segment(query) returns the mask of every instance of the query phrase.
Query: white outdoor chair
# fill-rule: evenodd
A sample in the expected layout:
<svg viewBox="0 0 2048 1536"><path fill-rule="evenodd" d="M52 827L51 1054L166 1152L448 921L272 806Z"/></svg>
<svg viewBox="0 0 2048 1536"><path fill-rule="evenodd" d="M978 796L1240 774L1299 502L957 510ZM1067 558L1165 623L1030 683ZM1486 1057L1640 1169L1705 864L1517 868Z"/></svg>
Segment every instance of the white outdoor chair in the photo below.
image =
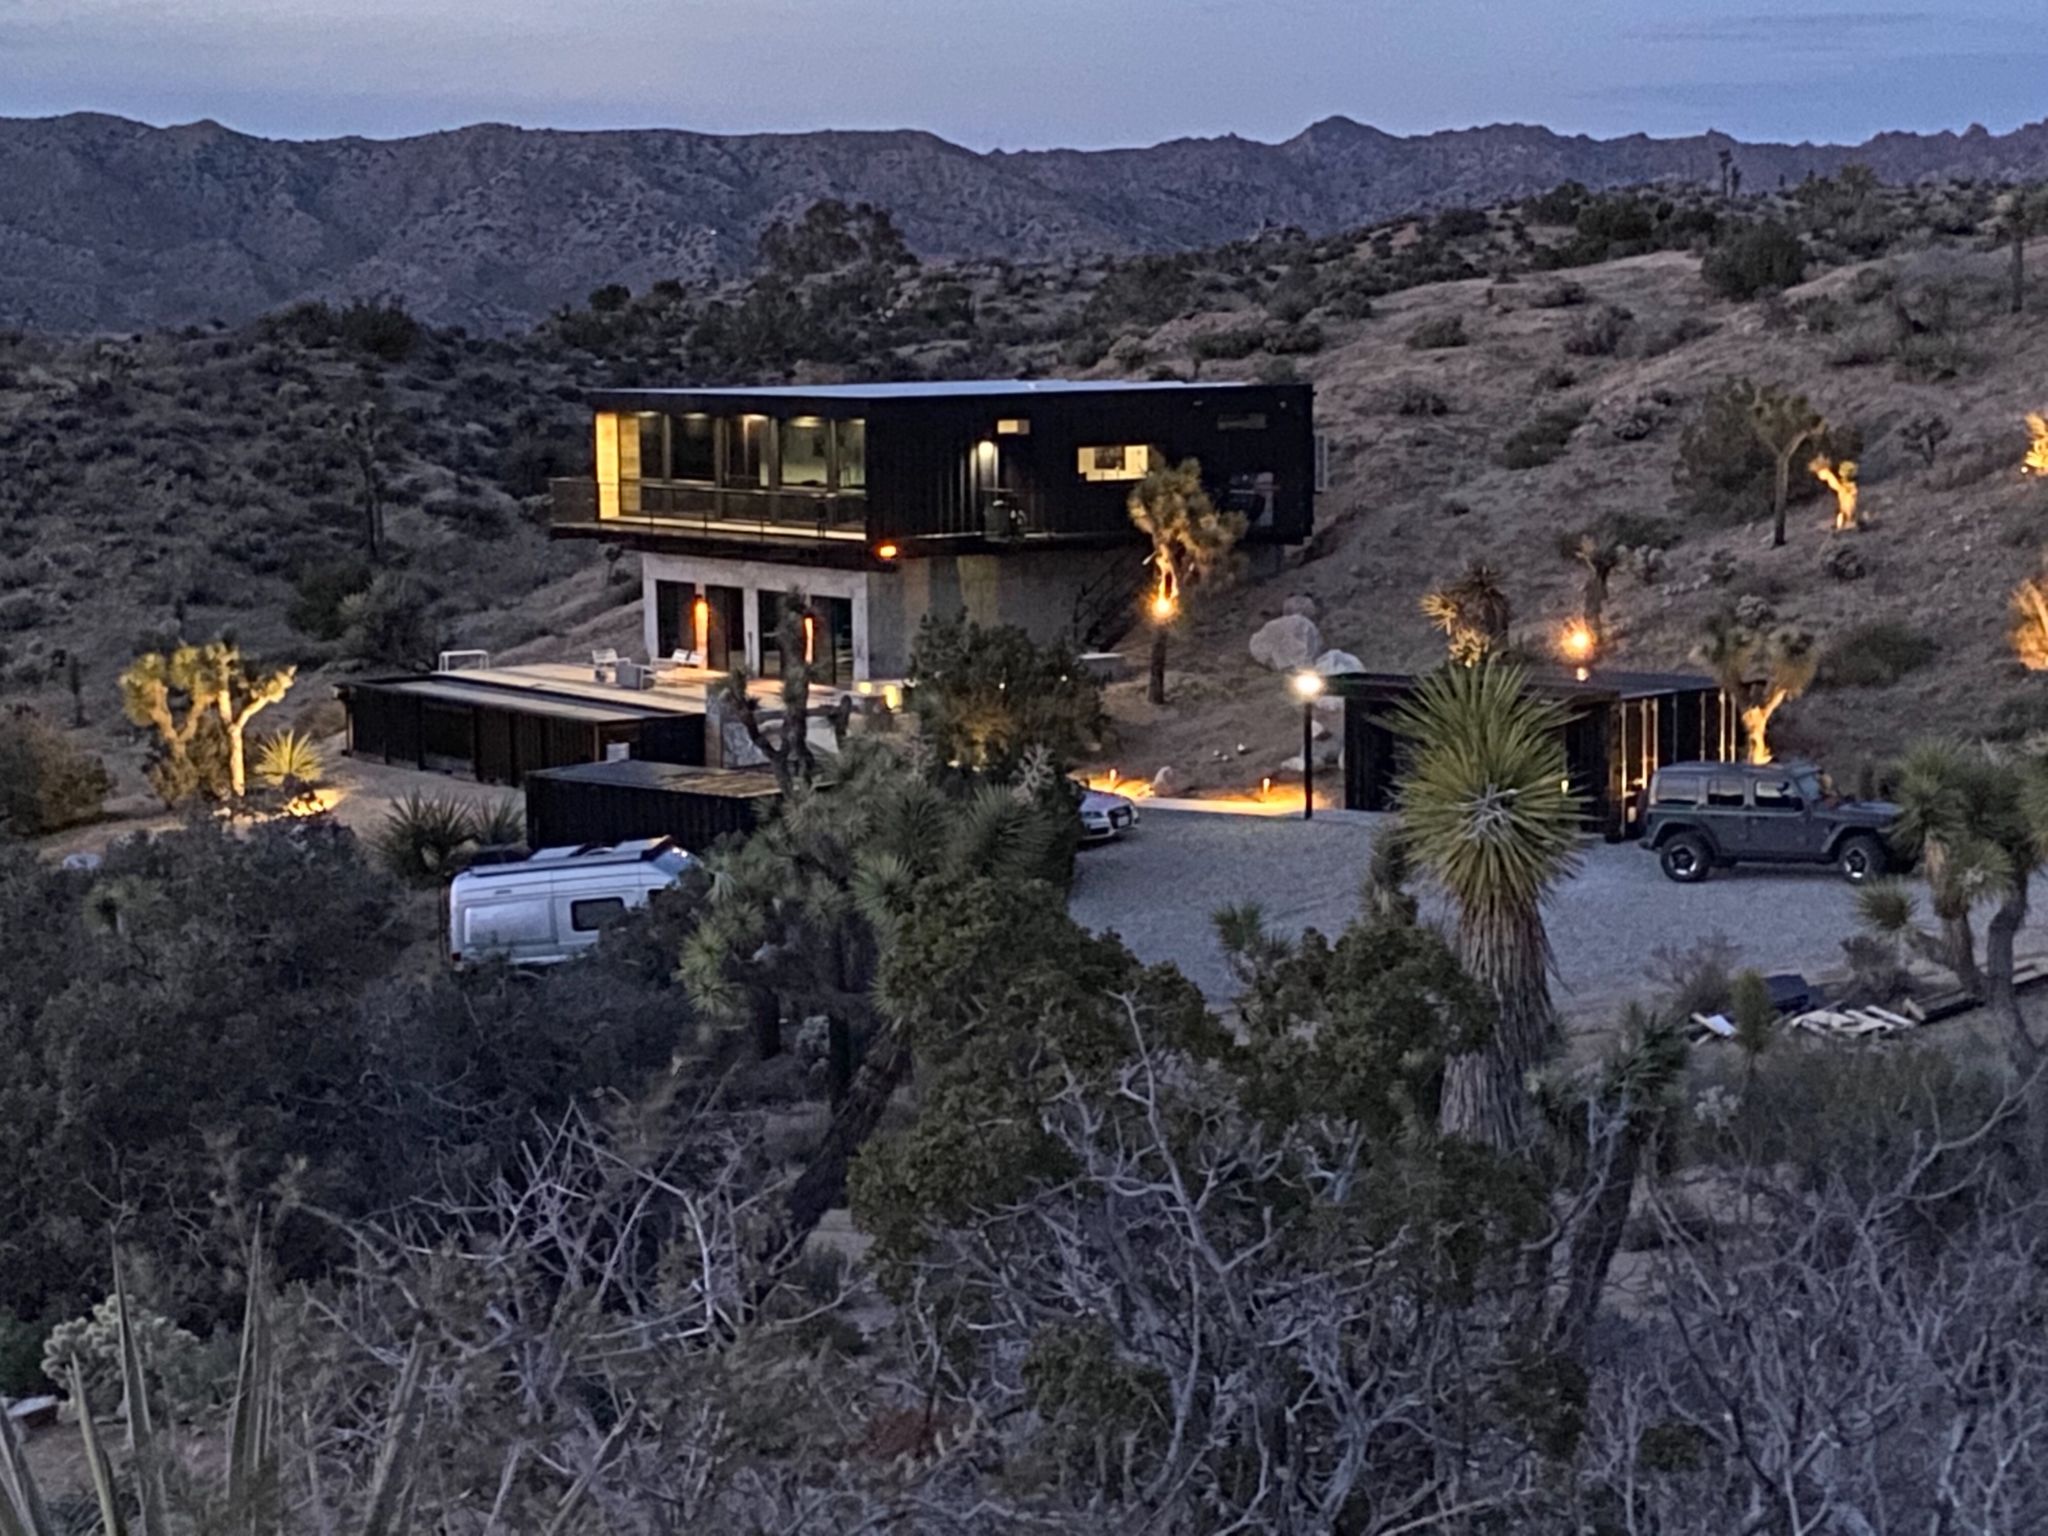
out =
<svg viewBox="0 0 2048 1536"><path fill-rule="evenodd" d="M593 649L591 656L594 679L600 682L612 681L620 660L616 647L607 647L600 649Z"/></svg>

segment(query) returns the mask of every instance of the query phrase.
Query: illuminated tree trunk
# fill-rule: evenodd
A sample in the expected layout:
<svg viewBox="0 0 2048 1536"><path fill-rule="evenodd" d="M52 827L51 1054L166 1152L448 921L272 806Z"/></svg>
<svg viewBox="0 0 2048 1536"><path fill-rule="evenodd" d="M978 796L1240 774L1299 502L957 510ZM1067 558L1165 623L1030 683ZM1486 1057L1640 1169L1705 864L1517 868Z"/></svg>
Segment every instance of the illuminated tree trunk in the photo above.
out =
<svg viewBox="0 0 2048 1536"><path fill-rule="evenodd" d="M1168 631L1163 624L1155 629L1150 656L1148 699L1153 705L1164 705L1166 701L1166 685L1168 646Z"/></svg>
<svg viewBox="0 0 2048 1536"><path fill-rule="evenodd" d="M1746 707L1742 713L1746 739L1747 761L1754 765L1768 765L1774 760L1767 738L1768 722L1788 696L1783 689L1772 691L1763 703Z"/></svg>

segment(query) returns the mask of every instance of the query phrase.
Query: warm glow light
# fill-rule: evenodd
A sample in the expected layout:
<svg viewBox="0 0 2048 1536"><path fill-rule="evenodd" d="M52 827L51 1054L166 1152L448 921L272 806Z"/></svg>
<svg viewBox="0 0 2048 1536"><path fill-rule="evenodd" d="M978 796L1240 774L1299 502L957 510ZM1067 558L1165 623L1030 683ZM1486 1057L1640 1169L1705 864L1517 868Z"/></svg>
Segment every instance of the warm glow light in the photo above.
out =
<svg viewBox="0 0 2048 1536"><path fill-rule="evenodd" d="M1583 683L1588 682L1590 678L1590 669L1581 666L1576 668L1574 674L1576 681Z"/></svg>
<svg viewBox="0 0 2048 1536"><path fill-rule="evenodd" d="M1259 792L1259 799L1263 802L1269 794L1271 789L1272 781L1270 777L1262 778L1261 785Z"/></svg>
<svg viewBox="0 0 2048 1536"><path fill-rule="evenodd" d="M1176 616L1178 605L1178 580L1170 561L1160 554L1155 554L1151 561L1157 567L1158 579L1149 605L1151 615L1155 622L1165 624Z"/></svg>
<svg viewBox="0 0 2048 1536"><path fill-rule="evenodd" d="M816 621L814 615L806 614L803 618L804 660L806 664L814 663L815 655Z"/></svg>
<svg viewBox="0 0 2048 1536"><path fill-rule="evenodd" d="M1808 470L1834 493L1838 504L1833 527L1835 531L1854 530L1858 525L1858 508L1860 489L1856 479L1858 468L1857 462L1846 460L1834 464L1826 455L1817 455L1809 463Z"/></svg>
<svg viewBox="0 0 2048 1536"><path fill-rule="evenodd" d="M2029 451L2023 463L2022 473L2026 475L2048 478L2048 417L2040 413L2029 413L2026 418L2031 440Z"/></svg>
<svg viewBox="0 0 2048 1536"><path fill-rule="evenodd" d="M1324 692L1325 681L1321 674L1311 671L1303 671L1295 674L1292 679L1293 692L1304 701L1313 700Z"/></svg>
<svg viewBox="0 0 2048 1536"><path fill-rule="evenodd" d="M708 634L710 618L710 606L706 597L700 595L695 598L692 607L694 648L698 655L700 664L706 664L705 659L708 654Z"/></svg>
<svg viewBox="0 0 2048 1536"><path fill-rule="evenodd" d="M1125 780L1120 775L1119 770L1112 768L1105 772L1086 776L1083 781L1088 789L1101 792L1117 794L1127 799L1138 800L1150 798L1153 793L1152 785L1142 778Z"/></svg>
<svg viewBox="0 0 2048 1536"><path fill-rule="evenodd" d="M892 683L883 685L883 697L886 707L892 711L900 710L903 699L903 691L899 685Z"/></svg>
<svg viewBox="0 0 2048 1536"><path fill-rule="evenodd" d="M893 542L884 542L876 547L875 553L878 558L884 561L890 561L896 559L900 552L899 546Z"/></svg>
<svg viewBox="0 0 2048 1536"><path fill-rule="evenodd" d="M1558 636L1558 651L1567 660L1582 667L1593 659L1598 647L1597 635L1590 623L1584 618L1574 618L1566 623Z"/></svg>

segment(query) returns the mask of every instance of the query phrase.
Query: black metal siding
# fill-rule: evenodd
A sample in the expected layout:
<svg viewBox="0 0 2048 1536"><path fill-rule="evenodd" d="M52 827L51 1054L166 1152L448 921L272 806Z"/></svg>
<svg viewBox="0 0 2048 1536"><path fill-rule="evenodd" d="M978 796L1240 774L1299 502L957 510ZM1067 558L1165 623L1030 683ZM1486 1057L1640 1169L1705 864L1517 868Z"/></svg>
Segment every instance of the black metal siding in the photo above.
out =
<svg viewBox="0 0 2048 1536"><path fill-rule="evenodd" d="M767 800L667 789L584 783L538 774L526 781L527 843L534 848L613 843L667 835L688 851L701 854L725 835L751 833Z"/></svg>

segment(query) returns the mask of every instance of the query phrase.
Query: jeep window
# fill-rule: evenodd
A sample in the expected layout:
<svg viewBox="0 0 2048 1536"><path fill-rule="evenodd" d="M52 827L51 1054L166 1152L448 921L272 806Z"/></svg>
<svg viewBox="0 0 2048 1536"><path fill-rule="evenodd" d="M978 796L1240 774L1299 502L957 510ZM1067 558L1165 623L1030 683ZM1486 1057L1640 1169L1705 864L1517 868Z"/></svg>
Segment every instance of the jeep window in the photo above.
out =
<svg viewBox="0 0 2048 1536"><path fill-rule="evenodd" d="M1835 800L1835 792L1831 781L1825 773L1809 771L1800 774L1795 778L1796 791L1807 804L1820 804Z"/></svg>
<svg viewBox="0 0 2048 1536"><path fill-rule="evenodd" d="M1754 805L1758 811L1796 812L1802 809L1804 804L1797 786L1791 778L1760 778L1754 784Z"/></svg>
<svg viewBox="0 0 2048 1536"><path fill-rule="evenodd" d="M1661 774L1654 780L1653 803L1657 805L1682 806L1695 806L1700 804L1702 781L1698 775Z"/></svg>
<svg viewBox="0 0 2048 1536"><path fill-rule="evenodd" d="M1707 802L1710 807L1740 808L1746 803L1741 778L1714 778L1709 784Z"/></svg>

